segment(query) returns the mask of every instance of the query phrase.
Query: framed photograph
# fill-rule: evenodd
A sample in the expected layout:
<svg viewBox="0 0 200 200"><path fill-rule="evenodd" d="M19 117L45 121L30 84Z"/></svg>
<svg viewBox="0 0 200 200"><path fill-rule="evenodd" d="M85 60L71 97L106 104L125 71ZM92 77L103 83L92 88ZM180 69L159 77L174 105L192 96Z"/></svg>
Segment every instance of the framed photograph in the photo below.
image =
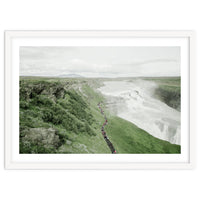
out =
<svg viewBox="0 0 200 200"><path fill-rule="evenodd" d="M191 169L194 165L194 146L195 122L194 118L195 110L194 100L195 96L194 35L193 31L5 31L5 169L12 169Z"/></svg>

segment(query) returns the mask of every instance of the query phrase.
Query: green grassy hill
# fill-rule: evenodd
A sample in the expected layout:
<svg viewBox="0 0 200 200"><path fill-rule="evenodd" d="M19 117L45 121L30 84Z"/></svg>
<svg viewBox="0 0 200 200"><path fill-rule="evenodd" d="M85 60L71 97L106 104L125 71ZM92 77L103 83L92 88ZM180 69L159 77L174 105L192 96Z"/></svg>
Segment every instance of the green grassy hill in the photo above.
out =
<svg viewBox="0 0 200 200"><path fill-rule="evenodd" d="M180 153L180 147L179 145L175 145L163 140L156 138L149 134L145 131L139 128L135 125L129 122L118 117L111 117L108 119L109 123L109 124L106 128L106 132L108 132L109 137L115 147L116 151L122 153L138 153L136 154L143 153L145 154L150 153L150 154L157 153Z"/></svg>
<svg viewBox="0 0 200 200"><path fill-rule="evenodd" d="M101 84L97 79L69 78L47 78L21 77L20 82L20 153L111 153L101 133L101 127L104 121L104 119L97 106L100 101L104 101L104 98L94 90ZM118 153L180 153L180 145L169 144L171 143L156 138L129 122L111 115L105 107L104 109L108 117L108 124L106 127L106 132L116 149Z"/></svg>

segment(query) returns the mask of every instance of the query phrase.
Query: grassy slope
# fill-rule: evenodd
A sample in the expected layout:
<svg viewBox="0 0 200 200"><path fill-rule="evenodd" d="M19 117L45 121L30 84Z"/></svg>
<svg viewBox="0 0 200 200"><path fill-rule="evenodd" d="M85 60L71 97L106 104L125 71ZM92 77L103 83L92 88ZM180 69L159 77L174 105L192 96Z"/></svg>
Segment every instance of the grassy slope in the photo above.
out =
<svg viewBox="0 0 200 200"><path fill-rule="evenodd" d="M145 131L139 128L133 124L122 119L117 117L111 117L107 120L109 120L109 124L106 128L106 130L117 151L117 152L124 153L180 153L180 146L178 145L171 144L168 142L159 139L152 136Z"/></svg>
<svg viewBox="0 0 200 200"><path fill-rule="evenodd" d="M35 78L31 77L30 79L26 77L21 79L20 86L20 152L23 153L110 153L109 149L100 133L96 118L91 115L91 111L86 99L79 90L77 90L80 80L70 79ZM54 148L46 147L45 149L40 141L32 141L29 137L27 140L27 133L31 132L35 128L52 128L56 130L56 133L59 137L60 141L59 145L55 145ZM61 89L65 87L65 91ZM80 82L84 85L83 81ZM75 100L71 97L74 96Z"/></svg>
<svg viewBox="0 0 200 200"><path fill-rule="evenodd" d="M50 107L43 104L39 104L37 103L32 105L30 97L28 100L19 99L22 103L28 104L26 108L20 108L20 129L27 129L31 127L52 127L58 130L58 134L64 142L57 148L50 151L50 153L111 153L103 138L100 130L104 120L97 106L98 102L104 101L103 97L98 93L93 90L99 86L99 82L92 79L88 80L82 79L56 79L34 78L30 80L26 78L21 86L32 89L34 84L41 85L41 81L45 81L45 88L54 87L50 84L58 83L55 85L60 85L65 88L68 85L66 90L72 91L76 91L75 93L78 98L81 98L86 105L85 112L85 116L92 116L93 120L89 124L89 130L92 130L92 134L88 134L84 129L84 128L77 131L70 130L69 127L64 125L67 120L67 116L66 110L72 114L72 122L78 125L78 127L85 123L84 119L81 119L79 115L74 115L73 112L67 109L65 104L69 104L70 95L65 93L63 97L54 99L53 103ZM107 115L109 124L106 127L107 134L116 149L118 153L180 153L180 146L171 144L169 142L163 141L152 136L143 130L131 123L118 117L110 116L109 112L104 108ZM53 115L56 119L60 117L63 119L61 123L57 124L53 120L47 121L49 120L44 121L44 116L45 110L51 110L52 106L56 106L56 112L53 112ZM47 92L46 96L42 94L42 97L46 97L51 100L52 96ZM44 152L35 152L38 153L46 153ZM77 89L81 87L81 89Z"/></svg>
<svg viewBox="0 0 200 200"><path fill-rule="evenodd" d="M105 128L106 131L108 136L113 144L118 153L180 153L180 145L175 145L163 140L161 140L152 136L145 131L139 128L133 124L127 121L115 116L111 116L108 110L106 110L105 106L103 106L103 110L104 110L108 119L108 124ZM103 123L102 117L103 116L98 113L100 113L96 108L97 103L101 100L102 102L103 100L101 96L101 95L97 93L92 89L88 86L84 88L84 92L88 94L88 99L86 100L90 102L90 106L92 109L92 113L99 122ZM97 87L94 83L93 87Z"/></svg>

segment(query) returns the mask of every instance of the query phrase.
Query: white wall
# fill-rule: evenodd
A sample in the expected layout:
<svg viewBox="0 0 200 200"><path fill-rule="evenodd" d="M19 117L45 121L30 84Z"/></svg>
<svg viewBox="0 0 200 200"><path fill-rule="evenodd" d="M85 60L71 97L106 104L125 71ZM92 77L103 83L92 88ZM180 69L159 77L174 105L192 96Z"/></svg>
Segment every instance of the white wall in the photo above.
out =
<svg viewBox="0 0 200 200"><path fill-rule="evenodd" d="M130 0L103 0L99 1L93 0L74 0L70 1L66 0L0 0L0 49L1 75L0 79L1 83L1 94L3 94L3 60L3 45L4 41L3 34L4 30L38 30L97 29L117 29L150 30L195 30L198 38L200 35L200 25L199 20L200 16L198 0L169 0L165 1L157 0L142 0L138 1ZM4 157L3 114L3 95L1 101L1 136L0 159L1 163L0 168L0 199L5 200L34 200L73 199L130 199L175 200L200 199L200 193L199 189L200 181L200 168L198 164L194 170L158 170L116 171L52 171L4 170L3 161ZM200 145L200 141L197 141L197 145ZM199 40L197 42L199 47Z"/></svg>

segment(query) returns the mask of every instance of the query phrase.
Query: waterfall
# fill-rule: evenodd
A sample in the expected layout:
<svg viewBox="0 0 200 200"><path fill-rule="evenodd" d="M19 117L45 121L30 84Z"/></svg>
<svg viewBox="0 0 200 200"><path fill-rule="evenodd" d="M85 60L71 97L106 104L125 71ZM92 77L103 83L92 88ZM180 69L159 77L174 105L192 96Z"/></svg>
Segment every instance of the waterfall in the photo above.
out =
<svg viewBox="0 0 200 200"><path fill-rule="evenodd" d="M156 83L149 81L138 79L130 81L108 81L104 82L104 86L100 87L99 90L102 94L106 96L108 104L110 111L115 113L118 116L133 123L150 134L156 137L170 142L174 144L181 144L180 131L180 112L170 107L153 96L154 90L158 87Z"/></svg>

